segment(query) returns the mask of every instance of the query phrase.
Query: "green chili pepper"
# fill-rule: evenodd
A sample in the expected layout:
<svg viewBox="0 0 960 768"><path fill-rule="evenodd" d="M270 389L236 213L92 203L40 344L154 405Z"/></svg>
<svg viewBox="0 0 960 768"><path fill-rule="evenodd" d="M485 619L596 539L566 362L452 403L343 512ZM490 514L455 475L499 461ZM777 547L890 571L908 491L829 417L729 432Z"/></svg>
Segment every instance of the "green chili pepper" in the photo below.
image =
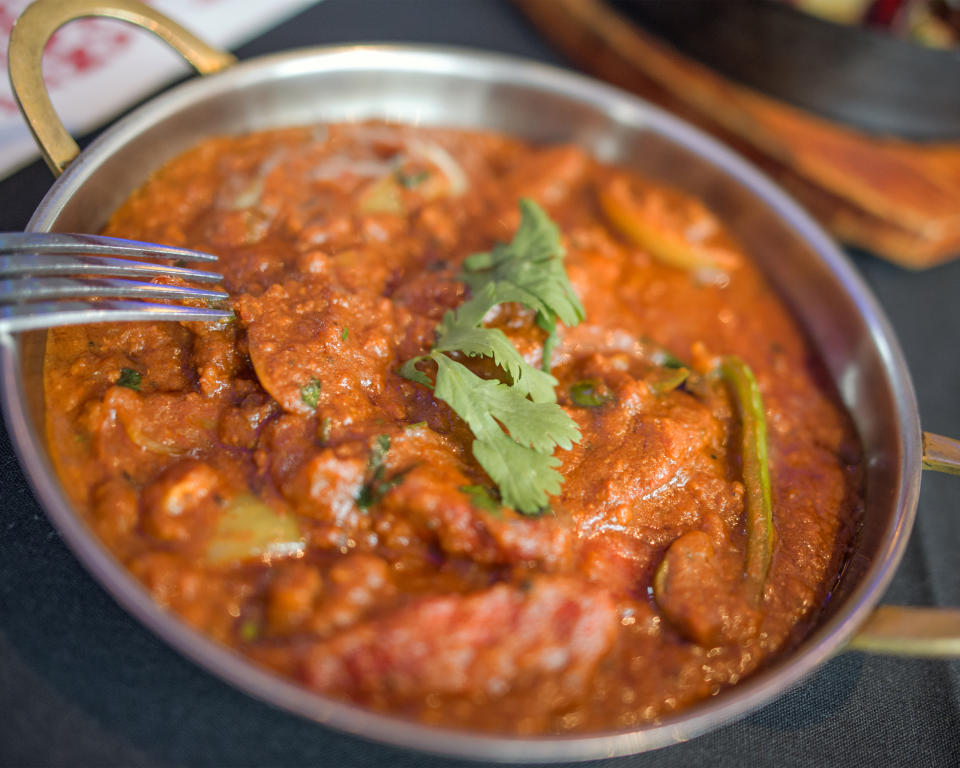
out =
<svg viewBox="0 0 960 768"><path fill-rule="evenodd" d="M755 377L750 368L739 357L727 356L721 363L721 373L733 392L742 423L742 450L743 480L746 490L746 526L747 538L746 549L745 582L751 598L758 602L762 597L764 583L770 566L773 545L772 498L764 406Z"/></svg>

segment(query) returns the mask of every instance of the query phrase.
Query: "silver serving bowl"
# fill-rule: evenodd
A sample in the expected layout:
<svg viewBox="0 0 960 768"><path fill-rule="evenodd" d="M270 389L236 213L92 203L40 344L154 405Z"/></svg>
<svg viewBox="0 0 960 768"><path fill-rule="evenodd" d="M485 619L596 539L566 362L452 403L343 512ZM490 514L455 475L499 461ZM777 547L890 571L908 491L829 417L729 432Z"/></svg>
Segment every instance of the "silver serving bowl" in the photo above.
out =
<svg viewBox="0 0 960 768"><path fill-rule="evenodd" d="M801 645L736 686L660 722L627 730L571 736L508 737L434 728L372 712L313 693L267 671L195 631L157 605L74 512L51 465L45 438L42 366L45 338L43 331L5 339L0 352L0 385L7 424L18 456L43 507L77 557L124 608L172 646L213 674L269 703L335 728L376 740L437 753L498 761L567 761L630 754L686 740L740 716L777 697L850 643L860 629L859 647L900 647L899 612L875 613L875 608L899 563L914 521L925 438L931 440L929 463L935 463L934 436L921 436L915 395L898 343L874 297L833 241L789 197L743 159L688 124L635 97L582 76L512 57L445 48L361 45L300 50L243 62L210 76L189 81L156 98L109 128L71 163L50 189L27 226L30 231L98 232L114 209L161 164L210 135L245 132L295 124L379 118L407 123L495 130L538 142L575 142L603 160L625 165L699 196L723 219L794 312L819 351L860 434L866 459L865 507L860 537L817 627ZM921 652L957 643L941 631ZM946 440L937 444L946 454L956 446Z"/></svg>

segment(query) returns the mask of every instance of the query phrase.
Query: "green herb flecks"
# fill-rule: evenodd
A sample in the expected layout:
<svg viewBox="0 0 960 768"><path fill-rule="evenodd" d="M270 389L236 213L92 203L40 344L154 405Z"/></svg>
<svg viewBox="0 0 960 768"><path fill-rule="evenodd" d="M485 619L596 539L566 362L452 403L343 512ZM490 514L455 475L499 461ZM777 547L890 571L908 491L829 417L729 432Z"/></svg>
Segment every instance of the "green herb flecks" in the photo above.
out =
<svg viewBox="0 0 960 768"><path fill-rule="evenodd" d="M588 379L575 382L570 387L570 399L576 406L584 408L594 408L602 406L613 399L613 395L602 381L595 379Z"/></svg>
<svg viewBox="0 0 960 768"><path fill-rule="evenodd" d="M430 176L430 172L425 170L414 172L406 172L398 169L395 173L395 177L399 184L408 189L413 189L419 186L427 180Z"/></svg>
<svg viewBox="0 0 960 768"><path fill-rule="evenodd" d="M548 337L554 333L557 319L571 327L582 321L585 315L583 307L568 279L563 263L565 253L557 227L534 201L523 197L519 202L521 213L521 223L511 243L497 245L493 250L472 255L465 260L461 279L476 293L486 284L493 283L500 302L519 302L538 313L538 322L548 333Z"/></svg>
<svg viewBox="0 0 960 768"><path fill-rule="evenodd" d="M303 385L300 390L301 399L303 403L312 409L316 409L318 405L322 388L320 380L313 376L307 384Z"/></svg>
<svg viewBox="0 0 960 768"><path fill-rule="evenodd" d="M120 375L116 382L117 385L128 388L134 391L139 392L141 388L142 374L134 369L124 367L121 371Z"/></svg>
<svg viewBox="0 0 960 768"><path fill-rule="evenodd" d="M348 327L344 327L341 334L341 339L342 341L346 341L349 335L349 329Z"/></svg>
<svg viewBox="0 0 960 768"><path fill-rule="evenodd" d="M492 357L497 365L511 376L514 388L531 397L536 402L549 402L555 400L554 388L557 381L548 373L534 368L527 363L502 331L494 328L486 328L481 325L482 319L490 309L503 301L498 295L495 284L487 284L454 312L448 310L437 329L437 338L433 353L458 351L470 357L479 356Z"/></svg>
<svg viewBox="0 0 960 768"><path fill-rule="evenodd" d="M501 505L489 489L481 485L466 485L460 487L460 491L469 497L471 503L475 508L495 514L500 512Z"/></svg>
<svg viewBox="0 0 960 768"><path fill-rule="evenodd" d="M368 509L376 504L391 490L396 487L415 466L411 466L399 471L389 478L385 477L386 471L386 456L390 448L391 441L389 435L382 434L377 436L369 459L367 479L357 495L356 500L357 506L364 510Z"/></svg>
<svg viewBox="0 0 960 768"><path fill-rule="evenodd" d="M374 446L371 453L370 462L371 469L382 469L388 452L390 451L391 441L390 436L386 434L381 434L376 437Z"/></svg>
<svg viewBox="0 0 960 768"><path fill-rule="evenodd" d="M468 424L474 435L473 454L498 488L504 504L524 514L540 514L547 507L548 495L559 493L563 478L557 470L561 462L552 455L556 447L568 449L581 438L577 425L556 402L556 380L549 373L549 355L556 341L556 320L575 326L584 318L583 309L563 269L563 251L559 231L534 201L521 199L521 224L512 242L466 258L461 278L471 289L473 296L455 311L448 311L437 328L436 344L429 354L406 361L398 371L406 378L434 389L434 397L444 401ZM541 370L529 365L501 330L482 326L483 317L496 305L515 301L536 312L538 325L549 333L544 353L546 364ZM490 358L511 379L509 384L482 378L447 353ZM437 366L435 382L416 366L429 360Z"/></svg>

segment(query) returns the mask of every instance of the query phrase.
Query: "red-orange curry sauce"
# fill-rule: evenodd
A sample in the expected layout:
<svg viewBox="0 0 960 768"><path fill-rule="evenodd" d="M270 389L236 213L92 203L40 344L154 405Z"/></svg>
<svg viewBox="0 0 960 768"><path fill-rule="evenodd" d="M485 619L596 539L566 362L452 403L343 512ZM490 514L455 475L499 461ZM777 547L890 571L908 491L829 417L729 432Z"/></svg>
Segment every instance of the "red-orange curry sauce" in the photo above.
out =
<svg viewBox="0 0 960 768"><path fill-rule="evenodd" d="M576 146L541 147L492 133L362 124L288 129L206 141L160 169L115 212L104 233L216 252L236 318L219 324L119 324L56 329L49 334L45 373L49 440L63 485L104 543L160 604L225 645L315 691L429 723L528 734L623 728L656 720L734 684L804 637L828 596L859 520L861 451L857 437L797 324L720 223L697 201L595 160ZM562 230L568 276L586 310L586 322L564 329L552 359L558 400L583 433L571 451L556 450L565 482L545 514L525 517L462 489L492 484L471 454L472 433L428 388L397 375L400 363L430 350L439 319L469 294L458 276L462 259L515 235L520 197L536 200ZM744 598L745 504L738 411L727 387L707 375L718 355L737 354L752 367L764 399L769 436L774 532L772 563L760 601ZM718 269L679 268L623 237L600 208L603 195L628 195L655 236L717 256ZM501 328L529 362L539 366L545 334L520 305L501 305L485 322ZM665 350L702 373L697 386L663 387ZM671 591L655 600L653 573L671 551ZM588 379L605 393L592 404L577 405L570 386ZM382 481L375 494L368 487L376 463Z"/></svg>

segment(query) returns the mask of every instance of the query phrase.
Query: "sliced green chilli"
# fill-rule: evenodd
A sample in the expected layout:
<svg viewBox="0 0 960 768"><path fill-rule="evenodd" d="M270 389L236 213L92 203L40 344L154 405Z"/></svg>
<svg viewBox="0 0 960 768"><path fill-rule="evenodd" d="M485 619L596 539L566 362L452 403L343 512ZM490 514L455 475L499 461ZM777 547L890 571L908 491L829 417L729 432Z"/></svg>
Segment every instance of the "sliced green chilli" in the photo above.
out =
<svg viewBox="0 0 960 768"><path fill-rule="evenodd" d="M721 372L732 391L741 418L743 479L746 491L746 557L744 581L751 599L758 602L762 599L764 585L771 562L773 545L772 499L765 414L763 402L755 377L749 366L736 356L727 356L721 362Z"/></svg>

